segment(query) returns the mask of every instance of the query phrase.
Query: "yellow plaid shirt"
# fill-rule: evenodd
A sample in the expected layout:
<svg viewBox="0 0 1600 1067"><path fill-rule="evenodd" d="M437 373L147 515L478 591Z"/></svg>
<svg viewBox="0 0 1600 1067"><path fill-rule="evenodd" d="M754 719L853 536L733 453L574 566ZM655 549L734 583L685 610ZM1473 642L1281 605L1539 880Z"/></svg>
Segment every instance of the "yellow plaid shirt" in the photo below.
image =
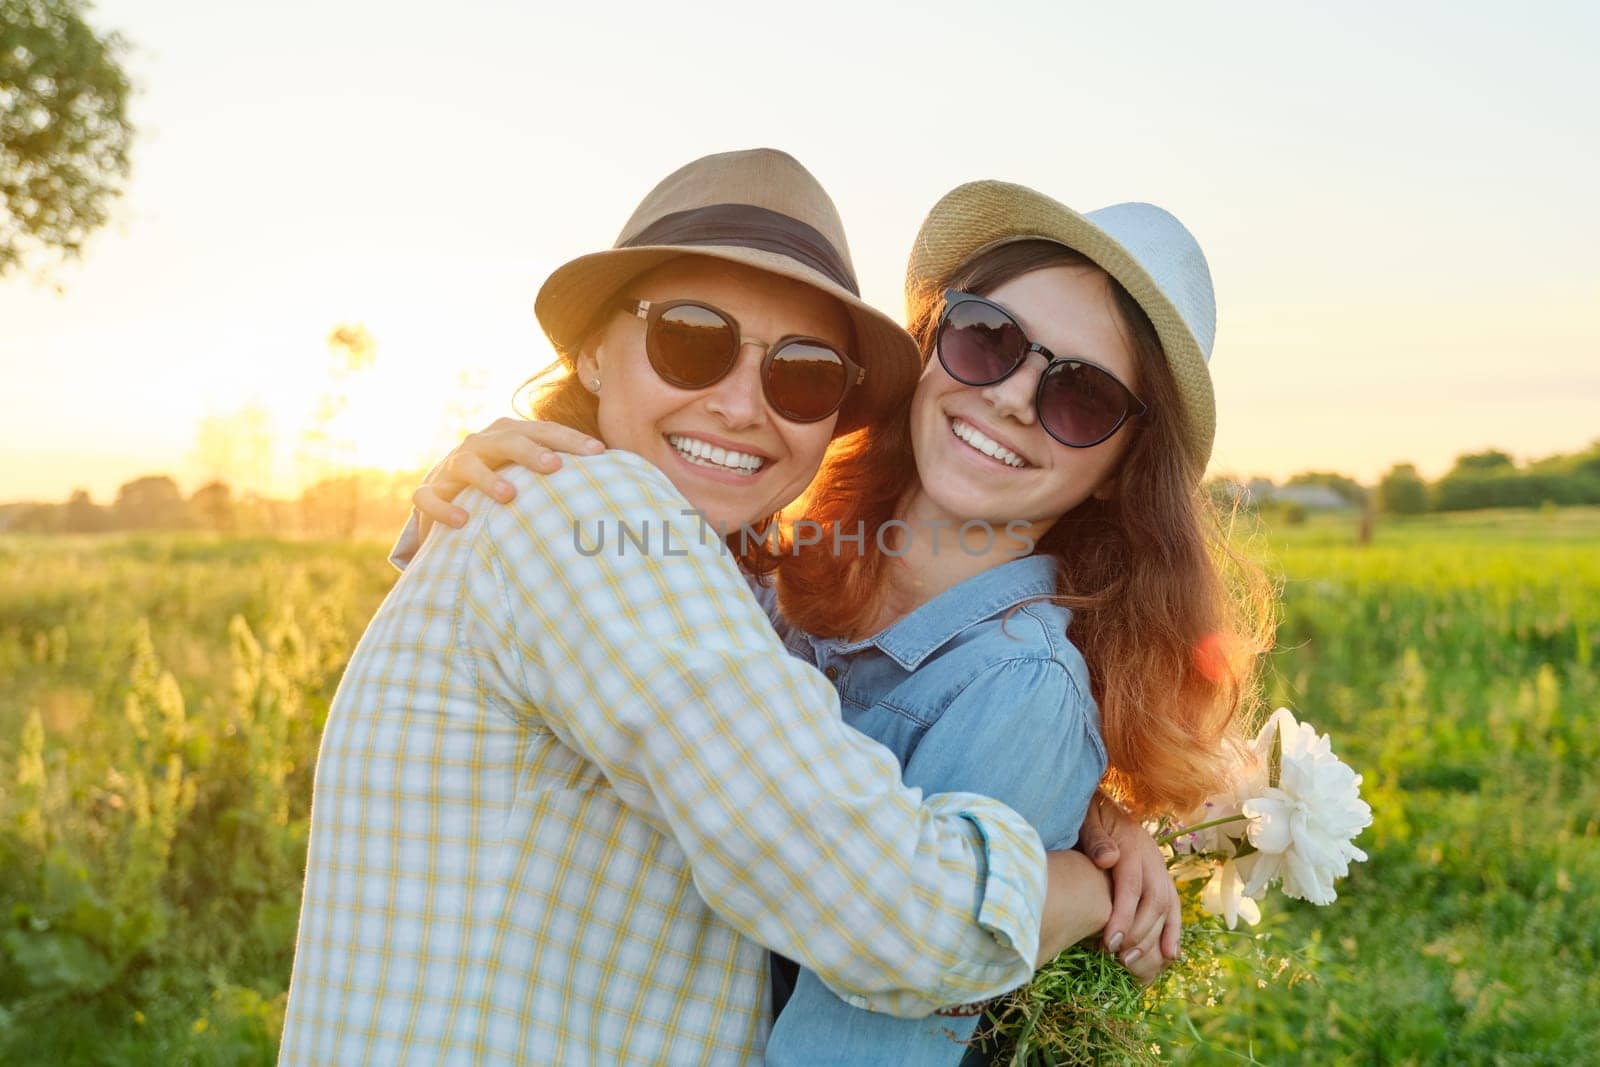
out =
<svg viewBox="0 0 1600 1067"><path fill-rule="evenodd" d="M665 476L634 454L568 459L556 476L508 472L519 493L511 508L467 499L468 527L437 532L387 597L353 655L329 715L317 767L307 876L280 1063L741 1063L759 1060L768 1030L767 945L800 960L854 1004L905 1016L996 995L1030 978L1044 893L1044 853L1029 823L997 801L962 793L928 796L902 785L893 754L842 723L834 690L817 671L788 656L720 541L704 531ZM649 528L647 548L615 535Z"/></svg>

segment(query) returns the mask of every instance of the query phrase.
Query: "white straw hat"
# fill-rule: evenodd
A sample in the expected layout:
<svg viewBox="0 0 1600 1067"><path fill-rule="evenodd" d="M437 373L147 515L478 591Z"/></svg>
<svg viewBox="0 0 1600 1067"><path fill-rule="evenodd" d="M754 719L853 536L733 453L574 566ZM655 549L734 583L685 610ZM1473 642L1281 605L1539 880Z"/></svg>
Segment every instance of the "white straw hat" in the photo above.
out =
<svg viewBox="0 0 1600 1067"><path fill-rule="evenodd" d="M1215 402L1208 364L1215 336L1216 306L1210 270L1198 242L1182 223L1164 209L1148 203L1122 203L1081 214L1032 189L1002 181L985 180L964 184L946 194L930 211L917 235L907 268L906 295L909 306L938 295L949 278L974 255L997 245L1032 239L1054 241L1085 255L1118 281L1149 316L1163 347L1179 396L1183 434L1199 477L1209 460L1215 433Z"/></svg>

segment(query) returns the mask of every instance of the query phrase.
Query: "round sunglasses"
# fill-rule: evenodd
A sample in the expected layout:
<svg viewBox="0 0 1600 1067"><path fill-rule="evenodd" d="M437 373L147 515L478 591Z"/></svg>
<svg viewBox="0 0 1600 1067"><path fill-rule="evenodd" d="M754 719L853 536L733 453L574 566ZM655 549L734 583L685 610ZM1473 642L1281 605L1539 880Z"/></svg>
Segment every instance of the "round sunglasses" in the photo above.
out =
<svg viewBox="0 0 1600 1067"><path fill-rule="evenodd" d="M947 290L934 342L941 365L955 380L970 386L987 386L1006 379L1025 363L1030 353L1039 352L1047 362L1035 392L1036 414L1041 426L1056 440L1071 448L1088 448L1107 440L1128 420L1144 416L1150 409L1107 369L1081 358L1061 356L1028 339L1019 323L1005 308L985 298L956 290Z"/></svg>
<svg viewBox="0 0 1600 1067"><path fill-rule="evenodd" d="M620 309L645 321L647 357L654 371L667 383L683 389L705 389L726 377L734 368L743 344L738 323L731 315L699 300L650 301L623 299ZM819 338L788 336L766 345L760 373L764 395L775 413L797 424L819 421L838 411L850 389L864 381L866 370Z"/></svg>

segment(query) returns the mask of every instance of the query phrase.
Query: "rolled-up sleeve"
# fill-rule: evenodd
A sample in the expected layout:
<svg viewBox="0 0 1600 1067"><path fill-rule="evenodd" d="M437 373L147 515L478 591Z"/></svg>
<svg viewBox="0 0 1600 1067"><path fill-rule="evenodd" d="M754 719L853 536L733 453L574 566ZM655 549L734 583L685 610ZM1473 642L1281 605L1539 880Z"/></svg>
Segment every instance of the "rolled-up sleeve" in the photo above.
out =
<svg viewBox="0 0 1600 1067"><path fill-rule="evenodd" d="M711 908L748 937L802 961L835 988L891 1015L924 1015L941 1005L995 996L1028 980L1035 956L1045 883L1043 847L1027 819L994 799L960 792L929 796L903 783L893 754L843 723L834 691L821 674L786 654L722 544L683 511L686 503L661 473L634 455L613 452L570 461L549 477L509 469L518 497L510 507L466 505L476 515L465 530L438 536L471 536L480 559L467 592L479 624L489 629L485 669L500 672L494 688L516 692L525 704L512 712L550 731L601 770L624 802L662 829L684 851L696 888Z"/></svg>

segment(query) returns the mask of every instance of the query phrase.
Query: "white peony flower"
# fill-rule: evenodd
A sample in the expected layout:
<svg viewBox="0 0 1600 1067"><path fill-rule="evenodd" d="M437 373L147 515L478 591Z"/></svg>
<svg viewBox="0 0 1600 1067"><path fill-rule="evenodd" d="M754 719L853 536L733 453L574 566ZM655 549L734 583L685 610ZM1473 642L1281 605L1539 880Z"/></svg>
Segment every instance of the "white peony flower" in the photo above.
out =
<svg viewBox="0 0 1600 1067"><path fill-rule="evenodd" d="M1350 860L1364 861L1368 856L1351 842L1372 821L1371 808L1359 796L1360 777L1332 754L1327 736L1319 734L1308 724L1298 723L1288 709L1280 708L1272 715L1253 744L1257 753L1271 753L1275 736L1282 745L1278 786L1267 786L1242 804L1242 811L1248 818L1248 840L1257 850L1239 870L1246 880L1243 892L1258 899L1271 881L1281 877L1284 894L1322 906L1335 901L1334 878L1346 876Z"/></svg>
<svg viewBox="0 0 1600 1067"><path fill-rule="evenodd" d="M1259 923L1261 914L1256 900L1245 894L1245 885L1239 869L1239 863L1231 858L1218 865L1201 893L1200 901L1202 908L1211 914L1223 916L1230 931L1236 927L1238 919L1242 917L1250 926Z"/></svg>

